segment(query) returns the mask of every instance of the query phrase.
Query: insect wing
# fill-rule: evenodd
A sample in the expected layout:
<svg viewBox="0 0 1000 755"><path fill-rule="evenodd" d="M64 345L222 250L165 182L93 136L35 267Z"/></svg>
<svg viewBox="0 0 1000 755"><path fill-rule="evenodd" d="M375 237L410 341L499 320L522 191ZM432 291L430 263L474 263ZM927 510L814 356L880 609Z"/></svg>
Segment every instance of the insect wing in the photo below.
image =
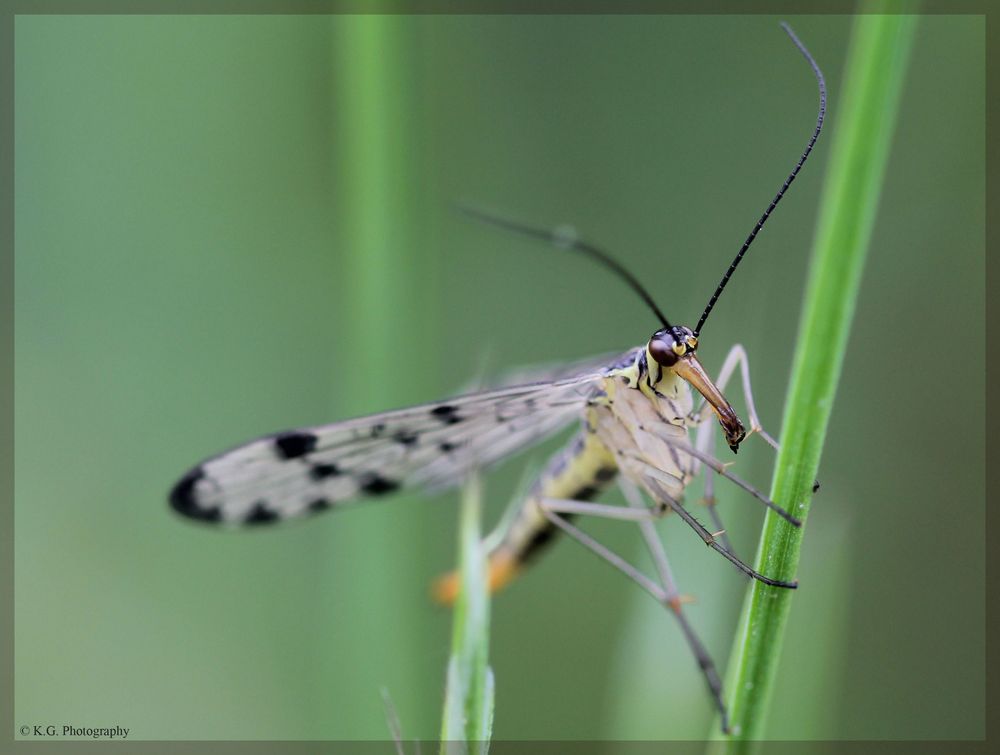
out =
<svg viewBox="0 0 1000 755"><path fill-rule="evenodd" d="M266 436L216 456L193 468L176 484L170 495L171 506L180 514L200 521L232 525L262 524L316 513L355 499L379 497L401 489L420 487L443 489L459 484L471 469L485 467L553 433L578 416L581 408L598 388L597 382L608 372L606 368L558 380L506 387L347 421Z"/></svg>
<svg viewBox="0 0 1000 755"><path fill-rule="evenodd" d="M636 348L625 352L608 353L572 362L563 362L535 365L506 372L495 382L490 383L488 387L495 388L540 383L558 382L578 376L598 372L603 373L632 364L643 348Z"/></svg>

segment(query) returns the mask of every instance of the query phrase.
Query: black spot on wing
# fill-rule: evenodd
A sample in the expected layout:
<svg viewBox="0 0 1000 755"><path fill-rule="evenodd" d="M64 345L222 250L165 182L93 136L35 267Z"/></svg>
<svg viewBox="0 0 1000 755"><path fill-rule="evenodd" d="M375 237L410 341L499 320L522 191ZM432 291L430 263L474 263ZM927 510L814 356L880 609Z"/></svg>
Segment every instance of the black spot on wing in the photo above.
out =
<svg viewBox="0 0 1000 755"><path fill-rule="evenodd" d="M438 406L431 410L430 415L445 424L454 424L462 421L462 417L458 415L456 406L444 404Z"/></svg>
<svg viewBox="0 0 1000 755"><path fill-rule="evenodd" d="M318 498L309 503L308 510L312 513L319 513L327 510L332 506L329 500L325 498Z"/></svg>
<svg viewBox="0 0 1000 755"><path fill-rule="evenodd" d="M446 442L441 442L438 446L439 450L444 453L449 453L460 447L461 443L455 443L444 441Z"/></svg>
<svg viewBox="0 0 1000 755"><path fill-rule="evenodd" d="M580 488L572 495L569 497L575 500L587 501L593 498L600 491L597 487L588 485Z"/></svg>
<svg viewBox="0 0 1000 755"><path fill-rule="evenodd" d="M418 433L404 429L400 429L393 437L394 440L402 445L409 447L416 445L419 437Z"/></svg>
<svg viewBox="0 0 1000 755"><path fill-rule="evenodd" d="M399 483L382 476L374 472L365 473L360 479L359 484L359 489L363 492L370 495L383 495L394 491L398 489Z"/></svg>
<svg viewBox="0 0 1000 755"><path fill-rule="evenodd" d="M170 492L169 499L170 506L179 514L194 519L205 522L218 522L221 518L221 511L217 508L205 508L199 505L195 491L196 484L205 477L203 467L199 466L191 470L178 481Z"/></svg>
<svg viewBox="0 0 1000 755"><path fill-rule="evenodd" d="M273 437L275 452L280 459L291 459L298 458L313 451L317 444L317 437L314 433L299 431L292 431Z"/></svg>
<svg viewBox="0 0 1000 755"><path fill-rule="evenodd" d="M204 477L204 470L199 466L186 473L173 487L169 495L170 506L180 513L188 515L193 508L197 508L194 498L194 488L197 482Z"/></svg>
<svg viewBox="0 0 1000 755"><path fill-rule="evenodd" d="M244 519L244 524L251 525L258 525L271 523L275 521L279 518L278 514L267 508L264 501L258 501L248 513Z"/></svg>
<svg viewBox="0 0 1000 755"><path fill-rule="evenodd" d="M309 473L310 478L318 482L333 477L341 475L342 471L338 468L336 464L330 463L318 463L311 466Z"/></svg>

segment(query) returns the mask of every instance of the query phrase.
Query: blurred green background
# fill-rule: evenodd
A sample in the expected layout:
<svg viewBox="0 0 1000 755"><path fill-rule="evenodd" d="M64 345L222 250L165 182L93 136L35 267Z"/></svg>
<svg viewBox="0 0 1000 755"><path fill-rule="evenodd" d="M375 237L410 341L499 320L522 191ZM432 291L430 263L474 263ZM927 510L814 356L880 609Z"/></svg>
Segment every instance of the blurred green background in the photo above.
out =
<svg viewBox="0 0 1000 755"><path fill-rule="evenodd" d="M574 359L643 343L657 324L636 296L589 262L467 221L452 211L453 200L471 200L541 225L571 222L643 276L671 319L693 324L726 265L800 152L815 118L816 90L809 70L771 17L21 17L16 20L16 706L15 721L127 726L143 739L386 739L380 689L389 690L407 738L437 736L450 629L450 614L427 601L427 583L455 559L455 494L426 500L414 495L268 531L225 533L180 521L165 506L168 486L200 458L259 434L442 397L481 375L520 365ZM855 327L823 460L768 733L775 738L976 738L984 736L984 22L980 17L923 18L918 34ZM493 604L492 661L497 681L496 732L500 738L702 738L710 731L711 703L675 624L640 591L573 543L562 543ZM760 415L777 433L829 138L828 133L705 327L700 354L713 373L733 341L748 347ZM721 666L727 659L745 581L672 517L662 527L682 589L698 598L689 614ZM850 18L788 18L826 71L834 129ZM723 486L723 514L738 551L751 557L762 514L747 498ZM515 462L487 478L488 519L497 518L526 472ZM773 455L753 441L739 457L739 473L766 487ZM641 561L638 532L607 521L590 528L605 541ZM782 703L813 700L812 715L790 719Z"/></svg>

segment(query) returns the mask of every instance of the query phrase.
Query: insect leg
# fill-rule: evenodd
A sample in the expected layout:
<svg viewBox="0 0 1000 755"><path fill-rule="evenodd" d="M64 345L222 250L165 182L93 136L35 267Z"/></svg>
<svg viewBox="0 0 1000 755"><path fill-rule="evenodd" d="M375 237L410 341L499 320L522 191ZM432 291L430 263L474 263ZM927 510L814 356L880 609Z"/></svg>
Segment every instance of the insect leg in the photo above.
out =
<svg viewBox="0 0 1000 755"><path fill-rule="evenodd" d="M777 452L780 448L778 442L763 428L756 410L749 372L748 357L745 350L741 344L734 344L728 353L719 374L716 384L720 391L725 391L728 381L736 367L740 367L742 391L746 402L751 427L749 434L758 433L769 446ZM688 416L693 423L702 423L711 416L711 409L704 399L700 406ZM813 493L818 492L820 485L819 480L814 480Z"/></svg>
<svg viewBox="0 0 1000 755"><path fill-rule="evenodd" d="M711 533L699 522L674 498L654 479L647 479L647 484L651 491L655 493L655 498L677 513L701 538L706 545L721 554L742 572L759 581L772 586L795 589L797 585L796 581L789 582L773 579L760 574L721 545Z"/></svg>
<svg viewBox="0 0 1000 755"><path fill-rule="evenodd" d="M724 702L722 683L715 665L705 647L682 611L682 601L667 558L665 550L652 521L648 519L640 522L640 528L666 593L668 607L673 611L687 642L704 676L717 709L720 713L723 733L730 733L727 709ZM648 511L635 484L625 477L619 477L619 485L630 507L638 511Z"/></svg>
<svg viewBox="0 0 1000 755"><path fill-rule="evenodd" d="M649 427L650 431L655 433L669 445L699 460L719 475L729 480L748 493L790 523L797 527L801 525L801 521L779 506L761 492L751 485L728 471L727 466L713 457L699 450L686 441L665 433L659 433L655 427ZM630 463L639 467L643 473L655 479L661 477L663 473L633 452L629 452L624 455L627 459L626 463Z"/></svg>
<svg viewBox="0 0 1000 755"><path fill-rule="evenodd" d="M729 733L728 712L723 701L722 684L716 666L682 611L682 601L664 550L652 524L657 515L642 503L637 490L622 477L619 482L631 508L582 503L577 505L572 501L545 499L538 506L549 521L579 543L623 573L673 613L704 676L715 704L722 718L723 731ZM612 518L629 518L638 522L657 569L662 587L625 560L562 517L558 512L575 513L590 513L600 516L611 516L609 509L617 509ZM620 516L619 512L635 512L635 517Z"/></svg>
<svg viewBox="0 0 1000 755"><path fill-rule="evenodd" d="M654 581L619 556L555 512L545 507L540 507L542 513L548 521L585 547L609 563L630 578L659 602L667 604L669 597L666 591Z"/></svg>
<svg viewBox="0 0 1000 755"><path fill-rule="evenodd" d="M719 374L716 384L720 391L724 392L729 380L738 365L740 369L742 390L747 407L751 427L748 434L759 433L766 443L777 451L779 447L777 442L762 426L755 407L749 373L748 357L745 350L741 344L734 344L728 353ZM701 404L689 417L696 423L702 423L711 416L711 407L703 400Z"/></svg>
<svg viewBox="0 0 1000 755"><path fill-rule="evenodd" d="M706 507L712 520L716 535L725 549L731 553L735 553L722 522L718 508L714 490L715 484L715 471L706 465L703 497L701 501ZM713 456L714 444L715 423L704 423L699 426L695 444L697 449L709 456Z"/></svg>
<svg viewBox="0 0 1000 755"><path fill-rule="evenodd" d="M564 499L544 498L537 501L538 508L549 522L620 571L673 612L704 676L715 704L723 720L723 730L728 732L728 713L723 701L722 684L717 669L708 652L683 613L681 598L664 549L652 523L667 509L675 510L697 531L707 545L716 549L748 575L775 586L795 588L795 584L772 580L759 574L714 540L716 539L657 484L657 492L662 494L658 509L651 509L643 503L636 487L625 477L619 477L619 482L630 508ZM653 559L661 584L655 582L623 558L565 519L561 514L586 515L637 522Z"/></svg>
<svg viewBox="0 0 1000 755"><path fill-rule="evenodd" d="M640 510L635 510L619 506L563 499L543 498L538 502L538 506L546 511L558 514L587 515L603 518L639 522L647 522L661 517L664 511L656 512L644 507Z"/></svg>

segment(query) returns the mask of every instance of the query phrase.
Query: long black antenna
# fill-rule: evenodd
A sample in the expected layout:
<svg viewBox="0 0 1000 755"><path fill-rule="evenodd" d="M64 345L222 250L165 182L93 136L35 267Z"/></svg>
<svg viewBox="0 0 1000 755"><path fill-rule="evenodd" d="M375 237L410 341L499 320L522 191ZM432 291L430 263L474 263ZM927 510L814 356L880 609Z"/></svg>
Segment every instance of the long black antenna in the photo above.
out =
<svg viewBox="0 0 1000 755"><path fill-rule="evenodd" d="M549 229L530 226L486 211L476 207L460 204L457 208L468 215L499 227L550 243L558 247L578 252L590 257L614 272L623 280L644 300L666 329L671 329L671 325L650 295L634 275L606 252L592 244L577 238L571 229Z"/></svg>
<svg viewBox="0 0 1000 755"><path fill-rule="evenodd" d="M736 268L740 263L748 249L774 209L796 177L812 150L822 128L826 106L826 89L824 76L818 65L802 42L798 38L787 23L781 22L781 26L812 68L818 83L820 102L816 126L805 149L794 168L752 230L721 280L709 301L694 331L697 336Z"/></svg>

